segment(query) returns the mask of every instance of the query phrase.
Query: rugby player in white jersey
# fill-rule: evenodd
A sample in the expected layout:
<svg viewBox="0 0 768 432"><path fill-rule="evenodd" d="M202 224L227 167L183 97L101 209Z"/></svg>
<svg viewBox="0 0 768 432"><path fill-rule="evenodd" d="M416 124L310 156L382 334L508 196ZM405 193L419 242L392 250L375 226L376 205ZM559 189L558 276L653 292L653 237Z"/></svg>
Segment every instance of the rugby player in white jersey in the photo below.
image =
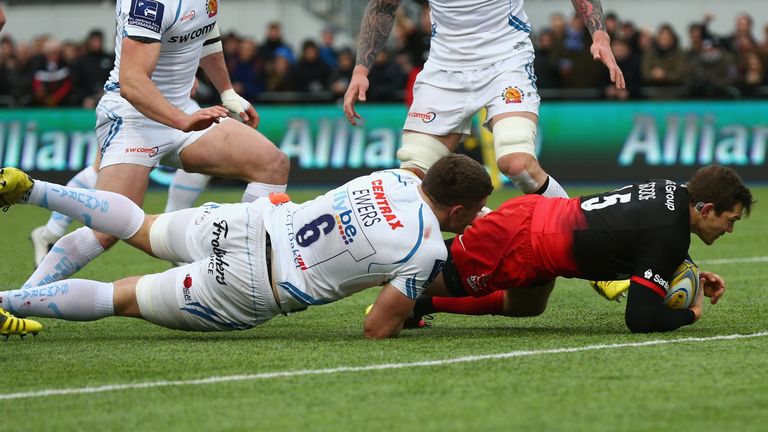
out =
<svg viewBox="0 0 768 432"><path fill-rule="evenodd" d="M235 93L229 80L216 21L219 13L217 0L118 0L116 4L117 25L114 68L104 88L105 92L97 107L96 132L102 155L95 188L119 193L142 205L150 171L162 160L167 164L181 166L187 171L242 179L249 182L243 197L243 202L285 190L290 162L268 139L254 129L260 119L251 105ZM61 238L24 285L32 287L66 278L83 267L117 241L116 236L81 228ZM200 109L191 101L190 94L199 64L221 95L223 105ZM229 111L244 121L219 121L227 117Z"/></svg>
<svg viewBox="0 0 768 432"><path fill-rule="evenodd" d="M129 199L114 193L65 187L38 180L34 181L15 167L0 170L0 206L20 203L41 206L91 224L94 228L113 235L154 256L171 261L191 262L158 274L131 277L110 283L79 279L69 279L31 288L0 292L0 306L18 317L33 316L88 321L115 315L137 317L168 328L199 331L245 330L279 315L339 300L371 286L384 286L365 321L364 332L368 338L384 338L397 335L420 293L440 272L448 254L440 231L461 232L478 215L493 187L483 166L464 155L450 155L436 162L425 176L403 169L379 171L357 179L303 204L291 203L283 193L249 203L219 205L215 203L150 217Z"/></svg>
<svg viewBox="0 0 768 432"><path fill-rule="evenodd" d="M533 45L529 37L531 28L521 0L429 0L432 34L428 58L413 87L413 101L405 122L401 148L396 152L402 167L415 167L426 171L438 159L456 148L460 141L470 133L471 118L484 106L488 112L486 125L493 133L498 167L523 193L568 197L563 188L541 168L535 156L535 143L540 99L535 84ZM401 0L371 0L364 15L359 36L356 65L344 99L344 113L353 125L362 117L355 111L355 102L366 100L369 71L388 38ZM605 31L600 0L572 0L573 5L591 33L593 41L590 49L594 59L603 62L609 70L611 80L619 89L625 86L623 75L611 51L609 36Z"/></svg>

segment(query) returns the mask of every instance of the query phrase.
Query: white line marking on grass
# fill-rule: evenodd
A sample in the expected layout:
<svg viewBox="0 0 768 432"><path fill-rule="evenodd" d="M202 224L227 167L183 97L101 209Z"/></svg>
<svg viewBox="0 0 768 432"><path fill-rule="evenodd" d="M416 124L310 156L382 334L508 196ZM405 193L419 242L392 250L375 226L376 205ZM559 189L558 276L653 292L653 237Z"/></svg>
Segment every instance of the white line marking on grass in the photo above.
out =
<svg viewBox="0 0 768 432"><path fill-rule="evenodd" d="M756 257L732 258L719 259L701 260L698 264L730 264L753 263L759 263L768 262L768 256L760 256Z"/></svg>
<svg viewBox="0 0 768 432"><path fill-rule="evenodd" d="M222 376L215 376L201 379L104 385L105 386L40 390L36 391L0 394L0 400L6 400L65 395L85 394L134 389L192 385L212 384L230 382L248 381L314 375L325 375L349 372L361 372L429 366L435 366L491 360L551 354L569 353L598 350L634 347L643 347L678 343L718 341L754 338L768 336L768 331L750 334L737 334L707 337L692 337L686 338L615 344L602 344L577 347L527 351L514 351L505 353L469 356L437 360L402 363L377 364L365 366L353 366L322 369L299 370L253 374Z"/></svg>

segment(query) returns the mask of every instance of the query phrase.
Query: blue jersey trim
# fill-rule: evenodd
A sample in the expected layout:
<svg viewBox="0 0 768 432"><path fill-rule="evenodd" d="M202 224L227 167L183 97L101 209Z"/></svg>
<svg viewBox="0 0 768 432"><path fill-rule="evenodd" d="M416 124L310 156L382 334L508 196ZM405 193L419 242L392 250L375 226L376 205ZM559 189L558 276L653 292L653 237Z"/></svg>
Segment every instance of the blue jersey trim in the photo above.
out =
<svg viewBox="0 0 768 432"><path fill-rule="evenodd" d="M240 325L232 322L226 322L212 309L197 302L186 304L193 307L184 307L179 309L182 310L211 322L236 330L239 330L249 328L249 326ZM195 307L201 310L191 308Z"/></svg>
<svg viewBox="0 0 768 432"><path fill-rule="evenodd" d="M174 26L178 20L181 14L183 0L179 0L178 3L176 15L174 19L174 21L169 28Z"/></svg>
<svg viewBox="0 0 768 432"><path fill-rule="evenodd" d="M531 26L526 23L519 18L510 13L508 23L509 21L509 25L516 29L527 33L531 33Z"/></svg>
<svg viewBox="0 0 768 432"><path fill-rule="evenodd" d="M422 242L424 229L423 208L423 204L421 204L419 210L419 229L417 241L412 249L404 258L400 260L395 262L395 264L401 264L407 262L416 252L419 248Z"/></svg>
<svg viewBox="0 0 768 432"><path fill-rule="evenodd" d="M110 111L107 116L112 122L108 135L101 149L102 153L103 154L109 146L111 142L119 132L123 122L122 118L116 114Z"/></svg>
<svg viewBox="0 0 768 432"><path fill-rule="evenodd" d="M319 300L315 299L307 293L303 292L289 282L280 282L277 284L286 291L299 302L306 305L321 305L329 303L329 301L323 300Z"/></svg>

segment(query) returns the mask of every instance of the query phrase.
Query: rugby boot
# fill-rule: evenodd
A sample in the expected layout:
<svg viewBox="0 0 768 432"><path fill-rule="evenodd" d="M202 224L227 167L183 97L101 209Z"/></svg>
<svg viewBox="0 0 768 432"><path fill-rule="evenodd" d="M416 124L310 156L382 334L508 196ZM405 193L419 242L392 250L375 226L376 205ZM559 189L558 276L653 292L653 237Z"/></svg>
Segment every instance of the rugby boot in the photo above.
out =
<svg viewBox="0 0 768 432"><path fill-rule="evenodd" d="M16 168L8 167L4 168L0 168L0 207L7 207L17 203L23 195L31 190L34 182L26 173Z"/></svg>
<svg viewBox="0 0 768 432"><path fill-rule="evenodd" d="M630 285L630 282L627 278L626 280L604 281L589 281L591 287L601 296L611 301L620 302L622 298L626 296L626 293Z"/></svg>
<svg viewBox="0 0 768 432"><path fill-rule="evenodd" d="M2 336L6 339L12 335L19 335L22 339L28 334L36 335L42 330L43 326L38 322L30 319L18 318L1 308L0 309L0 336Z"/></svg>

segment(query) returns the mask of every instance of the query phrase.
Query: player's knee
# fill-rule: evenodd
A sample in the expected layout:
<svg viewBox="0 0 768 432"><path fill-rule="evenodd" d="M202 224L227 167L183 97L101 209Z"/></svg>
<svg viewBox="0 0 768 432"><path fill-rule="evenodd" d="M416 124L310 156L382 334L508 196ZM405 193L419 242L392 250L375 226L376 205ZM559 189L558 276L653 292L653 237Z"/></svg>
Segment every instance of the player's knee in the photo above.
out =
<svg viewBox="0 0 768 432"><path fill-rule="evenodd" d="M94 235L96 239L105 250L110 248L120 240L117 237L107 234L95 231L93 231Z"/></svg>
<svg viewBox="0 0 768 432"><path fill-rule="evenodd" d="M426 134L409 132L403 135L401 148L397 152L397 158L401 163L400 168L416 168L422 170L425 174L436 161L450 153L449 149L440 141L436 138Z"/></svg>
<svg viewBox="0 0 768 432"><path fill-rule="evenodd" d="M494 142L498 168L522 191L528 193L536 191L540 185L538 179L541 175L541 170L535 155L535 141L537 130L536 123L529 119L521 117L508 117L497 121L493 128Z"/></svg>
<svg viewBox="0 0 768 432"><path fill-rule="evenodd" d="M241 168L241 178L246 181L251 182L258 182L276 184L286 184L287 182L290 169L290 162L286 154L276 148L261 151L257 154L254 154L250 161L243 161Z"/></svg>

